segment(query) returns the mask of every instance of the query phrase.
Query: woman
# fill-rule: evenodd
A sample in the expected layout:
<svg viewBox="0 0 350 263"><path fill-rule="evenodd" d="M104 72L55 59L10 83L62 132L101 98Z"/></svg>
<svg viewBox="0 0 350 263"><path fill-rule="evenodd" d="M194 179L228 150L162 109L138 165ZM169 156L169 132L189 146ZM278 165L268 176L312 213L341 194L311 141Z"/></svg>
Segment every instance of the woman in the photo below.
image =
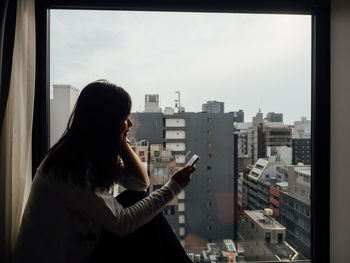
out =
<svg viewBox="0 0 350 263"><path fill-rule="evenodd" d="M89 84L82 90L63 136L50 150L38 168L32 185L31 192L24 213L14 253L14 262L102 262L109 256L115 257L117 262L135 262L139 260L143 262L191 262L162 215L161 211L190 181L195 168L190 165L176 172L162 188L147 195L145 191L149 185L147 171L131 147L127 136L132 123L129 118L131 107L131 98L125 90L103 79ZM129 189L115 198L108 192L115 182Z"/></svg>

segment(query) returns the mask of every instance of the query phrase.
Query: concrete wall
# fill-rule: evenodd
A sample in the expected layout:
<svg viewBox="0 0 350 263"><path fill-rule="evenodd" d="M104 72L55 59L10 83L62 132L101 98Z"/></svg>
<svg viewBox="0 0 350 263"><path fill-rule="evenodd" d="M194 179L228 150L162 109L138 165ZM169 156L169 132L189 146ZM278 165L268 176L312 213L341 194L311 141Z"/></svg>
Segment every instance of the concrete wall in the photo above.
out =
<svg viewBox="0 0 350 263"><path fill-rule="evenodd" d="M331 165L330 188L330 252L331 262L349 262L350 254L349 243L350 245L350 211L349 207L350 199L349 189L350 183L350 175L348 165L350 154L350 109L349 105L350 95L350 0L332 0L331 3Z"/></svg>

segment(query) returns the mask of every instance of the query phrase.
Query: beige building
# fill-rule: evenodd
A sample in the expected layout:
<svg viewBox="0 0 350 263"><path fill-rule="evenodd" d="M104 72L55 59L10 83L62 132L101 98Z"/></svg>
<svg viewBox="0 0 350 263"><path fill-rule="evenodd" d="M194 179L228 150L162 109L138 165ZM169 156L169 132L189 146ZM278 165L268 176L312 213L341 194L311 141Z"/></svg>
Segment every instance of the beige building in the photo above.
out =
<svg viewBox="0 0 350 263"><path fill-rule="evenodd" d="M272 213L272 209L266 209L264 210L246 210L244 211L246 218L242 226L242 240L241 244L243 245L245 253L244 257L248 261L290 261L298 259L298 252L294 249L285 241L286 235L286 228L271 217Z"/></svg>
<svg viewBox="0 0 350 263"><path fill-rule="evenodd" d="M289 192L291 192L306 200L310 200L311 194L311 166L309 165L301 165L297 166L291 165L286 168L288 176Z"/></svg>

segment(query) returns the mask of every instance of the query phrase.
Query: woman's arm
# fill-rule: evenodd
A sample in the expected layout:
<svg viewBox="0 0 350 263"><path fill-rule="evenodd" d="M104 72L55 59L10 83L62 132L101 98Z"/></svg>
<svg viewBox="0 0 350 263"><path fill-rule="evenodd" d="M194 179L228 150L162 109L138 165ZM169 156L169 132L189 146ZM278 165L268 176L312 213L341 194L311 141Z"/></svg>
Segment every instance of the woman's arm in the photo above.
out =
<svg viewBox="0 0 350 263"><path fill-rule="evenodd" d="M146 168L144 166L139 158L136 154L132 149L130 145L130 143L126 138L126 141L122 142L121 151L121 157L124 164L124 169L123 173L129 176L133 176L140 180L146 184L149 185L150 183Z"/></svg>

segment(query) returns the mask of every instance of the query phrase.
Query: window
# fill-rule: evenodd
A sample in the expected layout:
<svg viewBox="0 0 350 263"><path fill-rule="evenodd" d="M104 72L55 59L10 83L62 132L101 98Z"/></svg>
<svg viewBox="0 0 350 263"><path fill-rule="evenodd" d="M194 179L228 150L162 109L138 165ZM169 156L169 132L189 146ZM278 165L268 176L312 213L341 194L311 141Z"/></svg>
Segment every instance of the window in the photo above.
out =
<svg viewBox="0 0 350 263"><path fill-rule="evenodd" d="M154 175L166 175L170 173L168 172L166 172L160 168L155 168L154 173ZM207 166L204 163L204 170L206 166L208 171L209 170L213 170L213 172L216 172L216 165L214 170L210 166ZM213 119L209 118L207 118L207 122L211 124L212 120ZM207 183L212 183L212 182L211 178L207 178ZM274 141L271 142L283 142L283 140L279 139L277 141L277 139ZM210 135L211 135L212 130L207 130L207 134ZM177 150L179 148L180 144L178 143L175 144ZM258 176L258 174L254 172L250 173L254 176ZM208 154L208 159L212 159L212 158L211 154ZM209 149L211 146L211 142L210 144L208 140L208 145ZM160 155L158 151L158 155L155 154L155 156L161 156ZM176 123L179 124L179 120L176 120ZM273 135L284 135L282 134L276 134L276 133ZM206 130L204 127L204 135L206 131ZM166 146L164 143L164 148L168 148ZM205 140L204 143L202 142L203 143L205 147ZM205 122L205 117L204 119L204 124ZM205 176L204 178L204 183L205 181ZM218 179L219 181L219 177L218 175ZM209 167L210 167L210 169L207 168ZM189 121L187 120L186 120L187 122ZM214 154L216 154L215 151ZM258 169L260 168L258 167L257 167ZM210 123L209 121L209 120L210 119ZM205 190L204 193L205 195ZM163 143L162 141L161 143ZM144 155L146 155L145 153ZM200 164L199 162L198 164ZM187 144L186 145L187 147ZM297 190L296 191L297 193ZM179 210L180 212L180 209Z"/></svg>
<svg viewBox="0 0 350 263"><path fill-rule="evenodd" d="M169 175L170 172L168 167L157 167L153 168L153 174L154 176L158 176Z"/></svg>

